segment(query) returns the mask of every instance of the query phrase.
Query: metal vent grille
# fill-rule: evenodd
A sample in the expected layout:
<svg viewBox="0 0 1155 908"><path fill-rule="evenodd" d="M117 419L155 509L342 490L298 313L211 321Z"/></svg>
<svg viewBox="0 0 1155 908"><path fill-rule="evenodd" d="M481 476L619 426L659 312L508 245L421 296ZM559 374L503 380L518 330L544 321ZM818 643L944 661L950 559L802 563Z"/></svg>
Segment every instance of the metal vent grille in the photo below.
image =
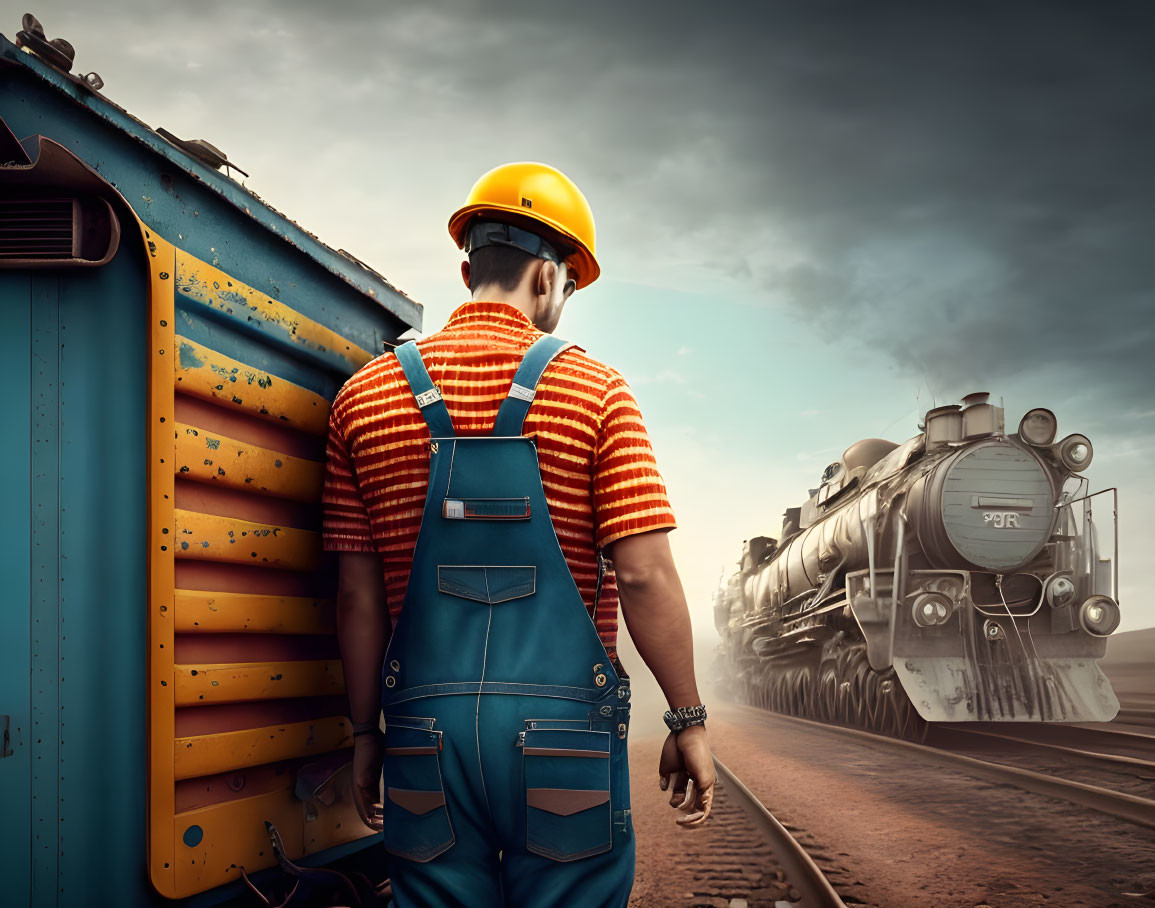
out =
<svg viewBox="0 0 1155 908"><path fill-rule="evenodd" d="M18 199L0 200L0 259L70 259L79 256L77 245L78 233L77 229L79 208L76 198L56 198L52 199Z"/></svg>

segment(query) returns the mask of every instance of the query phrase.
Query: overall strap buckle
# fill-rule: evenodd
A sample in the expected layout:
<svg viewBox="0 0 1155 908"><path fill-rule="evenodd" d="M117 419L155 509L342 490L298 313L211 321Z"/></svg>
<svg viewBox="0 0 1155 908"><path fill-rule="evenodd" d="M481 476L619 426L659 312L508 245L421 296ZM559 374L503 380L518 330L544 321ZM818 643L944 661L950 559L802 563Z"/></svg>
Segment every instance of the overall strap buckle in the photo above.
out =
<svg viewBox="0 0 1155 908"><path fill-rule="evenodd" d="M521 436L524 420L535 397L537 386L547 366L563 351L575 345L549 334L543 334L528 349L513 379L508 395L502 402L494 426L492 436Z"/></svg>
<svg viewBox="0 0 1155 908"><path fill-rule="evenodd" d="M394 352L401 366L416 402L429 428L431 438L451 438L455 436L451 419L439 389L432 382L415 342L409 341L395 348Z"/></svg>

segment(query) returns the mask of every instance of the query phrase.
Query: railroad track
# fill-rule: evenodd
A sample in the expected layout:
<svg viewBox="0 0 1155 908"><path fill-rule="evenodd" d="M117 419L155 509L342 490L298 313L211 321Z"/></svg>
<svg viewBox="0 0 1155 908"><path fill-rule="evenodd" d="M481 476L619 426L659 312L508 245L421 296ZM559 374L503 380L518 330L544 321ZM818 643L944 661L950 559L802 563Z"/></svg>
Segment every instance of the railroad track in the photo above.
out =
<svg viewBox="0 0 1155 908"><path fill-rule="evenodd" d="M1132 750L1125 741L1122 748L1115 741L1105 741L1093 736L1068 740L1046 740L1045 729L1039 729L1040 735L1005 732L1001 729L961 728L952 726L933 728L924 743L935 748L1056 778L1142 798L1155 796L1155 762L1148 757L1155 756L1149 749L1147 756L1139 756L1117 750Z"/></svg>
<svg viewBox="0 0 1155 908"><path fill-rule="evenodd" d="M1146 827L1155 828L1155 801L1150 798L1097 785L1040 772L1003 762L962 754L949 749L898 739L859 729L827 723L735 704L736 708L756 714L771 715L782 720L829 730L833 733L856 738L884 748L918 754L923 758L966 769L972 774L999 782L1013 784L1022 789L1071 802Z"/></svg>
<svg viewBox="0 0 1155 908"><path fill-rule="evenodd" d="M1096 761L1155 770L1155 735L1130 732L1113 729L1045 724L1034 726L1003 726L950 724L935 726L934 734L967 735L1016 743L1072 755Z"/></svg>
<svg viewBox="0 0 1155 908"><path fill-rule="evenodd" d="M1138 726L1155 727L1155 708L1137 707L1122 707L1116 718L1117 722Z"/></svg>
<svg viewBox="0 0 1155 908"><path fill-rule="evenodd" d="M790 884L800 897L800 904L809 908L845 908L845 904L818 866L802 846L727 766L715 757L714 762L727 794L744 810L759 833L764 836Z"/></svg>
<svg viewBox="0 0 1155 908"><path fill-rule="evenodd" d="M673 822L669 809L648 798L634 798L634 823L638 841L638 865L630 905L634 908L655 905L689 908L771 908L782 903L820 908L861 905L854 892L863 885L854 878L839 881L847 890L841 898L823 873L845 873L837 858L830 859L822 845L808 838L805 832L780 823L726 765L715 759L717 778L710 818L702 825L678 829ZM631 784L640 790L642 773L635 762L631 769ZM660 740L634 743L655 755L660 748ZM806 845L795 839L792 830Z"/></svg>

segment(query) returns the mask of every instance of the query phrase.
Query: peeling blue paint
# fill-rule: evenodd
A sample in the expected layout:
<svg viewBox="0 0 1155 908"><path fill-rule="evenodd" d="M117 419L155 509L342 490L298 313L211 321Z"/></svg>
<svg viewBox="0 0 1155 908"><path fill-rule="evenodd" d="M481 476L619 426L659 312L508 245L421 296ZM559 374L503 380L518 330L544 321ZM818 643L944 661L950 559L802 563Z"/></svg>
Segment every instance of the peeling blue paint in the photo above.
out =
<svg viewBox="0 0 1155 908"><path fill-rule="evenodd" d="M179 346L179 359L181 368L186 369L193 369L202 367L206 364L197 354L192 345L182 341Z"/></svg>

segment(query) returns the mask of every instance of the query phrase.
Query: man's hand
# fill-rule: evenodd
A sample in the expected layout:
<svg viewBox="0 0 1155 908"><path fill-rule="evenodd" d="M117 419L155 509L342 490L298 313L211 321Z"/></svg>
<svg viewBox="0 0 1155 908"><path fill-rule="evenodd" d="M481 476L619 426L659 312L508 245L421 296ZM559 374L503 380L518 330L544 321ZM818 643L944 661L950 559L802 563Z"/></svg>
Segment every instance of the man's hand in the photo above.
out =
<svg viewBox="0 0 1155 908"><path fill-rule="evenodd" d="M383 739L379 734L357 735L354 739L354 754L352 764L352 785L353 797L358 814L365 825L378 832L383 829L382 804L380 800L380 782L384 748Z"/></svg>
<svg viewBox="0 0 1155 908"><path fill-rule="evenodd" d="M701 825L709 815L712 805L716 775L704 724L685 728L677 734L670 733L664 742L659 763L659 783L662 791L671 789L670 806L684 811L687 815L676 820L679 825L688 826Z"/></svg>

